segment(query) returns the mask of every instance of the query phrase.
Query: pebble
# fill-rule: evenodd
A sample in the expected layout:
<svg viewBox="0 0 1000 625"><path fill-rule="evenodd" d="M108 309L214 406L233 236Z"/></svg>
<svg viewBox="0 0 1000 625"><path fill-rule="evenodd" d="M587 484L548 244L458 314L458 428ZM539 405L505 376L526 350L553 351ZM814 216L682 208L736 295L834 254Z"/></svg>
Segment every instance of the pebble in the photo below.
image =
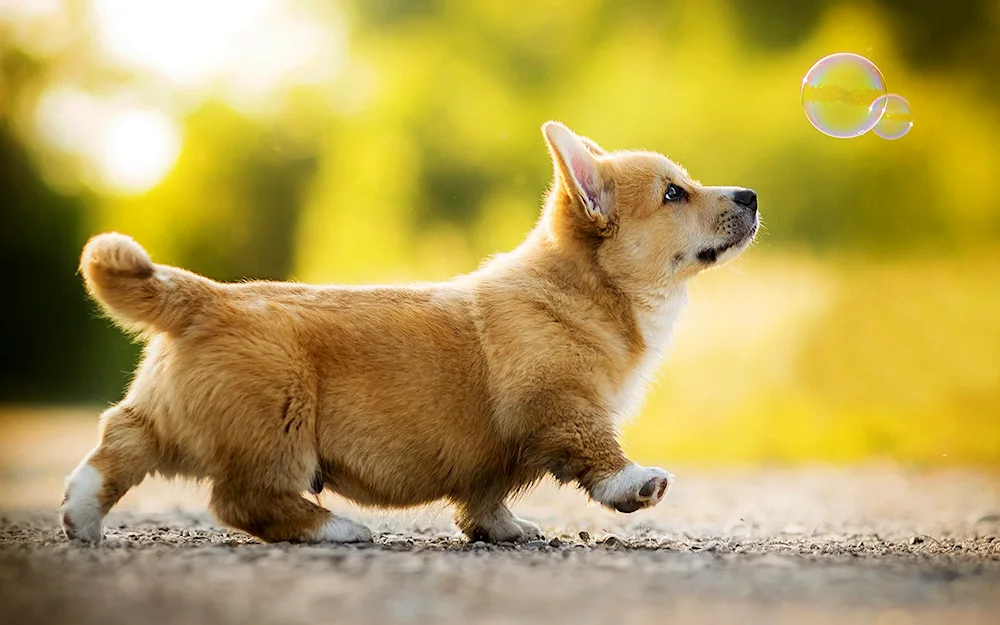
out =
<svg viewBox="0 0 1000 625"><path fill-rule="evenodd" d="M591 539L591 535L586 531L583 531L579 532L579 538L583 541L588 543Z"/></svg>
<svg viewBox="0 0 1000 625"><path fill-rule="evenodd" d="M548 543L550 547L557 548L558 548L562 546L563 545L562 541L558 538L554 538Z"/></svg>
<svg viewBox="0 0 1000 625"><path fill-rule="evenodd" d="M912 545L916 545L920 544L924 542L924 538L917 536L915 536L910 539L910 544Z"/></svg>

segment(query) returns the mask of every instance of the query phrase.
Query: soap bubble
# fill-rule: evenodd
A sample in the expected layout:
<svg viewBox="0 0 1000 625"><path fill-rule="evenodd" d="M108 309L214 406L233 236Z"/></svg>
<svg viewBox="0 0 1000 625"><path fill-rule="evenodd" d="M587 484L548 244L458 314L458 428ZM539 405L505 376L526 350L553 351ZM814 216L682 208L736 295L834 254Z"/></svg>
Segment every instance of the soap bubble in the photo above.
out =
<svg viewBox="0 0 1000 625"><path fill-rule="evenodd" d="M880 102L876 106L884 106L885 110L881 118L875 126L873 130L876 135L884 139L891 140L898 139L907 134L914 124L911 111L908 101L897 94L889 94L884 98L885 102Z"/></svg>
<svg viewBox="0 0 1000 625"><path fill-rule="evenodd" d="M862 56L850 53L836 53L823 58L813 65L803 78L801 95L803 109L811 124L821 132L835 138L851 138L860 136L875 127L885 110L887 91L883 75L875 64Z"/></svg>

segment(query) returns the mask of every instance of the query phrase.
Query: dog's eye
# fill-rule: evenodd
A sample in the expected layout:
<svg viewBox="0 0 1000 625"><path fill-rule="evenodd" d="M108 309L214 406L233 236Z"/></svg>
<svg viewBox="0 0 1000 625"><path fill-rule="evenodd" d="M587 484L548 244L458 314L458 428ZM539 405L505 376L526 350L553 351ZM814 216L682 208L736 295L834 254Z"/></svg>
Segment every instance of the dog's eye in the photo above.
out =
<svg viewBox="0 0 1000 625"><path fill-rule="evenodd" d="M668 186L664 196L664 203L680 201L686 197L687 193L683 188L671 183Z"/></svg>

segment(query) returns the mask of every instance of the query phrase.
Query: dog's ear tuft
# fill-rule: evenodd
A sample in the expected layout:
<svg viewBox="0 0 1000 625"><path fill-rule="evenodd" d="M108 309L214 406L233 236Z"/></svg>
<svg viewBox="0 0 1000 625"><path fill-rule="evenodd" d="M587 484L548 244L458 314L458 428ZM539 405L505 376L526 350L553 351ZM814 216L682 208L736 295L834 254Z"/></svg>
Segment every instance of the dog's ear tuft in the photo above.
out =
<svg viewBox="0 0 1000 625"><path fill-rule="evenodd" d="M607 151L602 148L601 146L591 139L585 136L577 135L577 136L585 146L594 156L601 157L607 155Z"/></svg>
<svg viewBox="0 0 1000 625"><path fill-rule="evenodd" d="M578 201L586 218L596 226L598 230L605 230L610 220L610 202L603 190L603 183L595 155L603 154L603 150L595 143L588 141L590 145L562 124L558 122L550 121L543 125L542 130L548 145L560 183L565 191L574 199Z"/></svg>

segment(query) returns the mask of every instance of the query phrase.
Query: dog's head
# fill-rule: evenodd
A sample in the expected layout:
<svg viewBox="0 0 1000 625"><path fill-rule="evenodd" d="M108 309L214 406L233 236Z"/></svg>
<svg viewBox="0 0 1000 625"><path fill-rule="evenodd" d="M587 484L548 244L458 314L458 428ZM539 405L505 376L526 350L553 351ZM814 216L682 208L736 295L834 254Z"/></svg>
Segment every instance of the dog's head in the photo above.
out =
<svg viewBox="0 0 1000 625"><path fill-rule="evenodd" d="M759 226L756 192L738 187L703 186L690 178L685 170L661 154L650 152L606 152L593 141L577 135L560 123L548 122L542 128L555 164L556 182L547 212L551 228L591 246L603 268L618 282L634 291L665 286L732 259L750 244Z"/></svg>

